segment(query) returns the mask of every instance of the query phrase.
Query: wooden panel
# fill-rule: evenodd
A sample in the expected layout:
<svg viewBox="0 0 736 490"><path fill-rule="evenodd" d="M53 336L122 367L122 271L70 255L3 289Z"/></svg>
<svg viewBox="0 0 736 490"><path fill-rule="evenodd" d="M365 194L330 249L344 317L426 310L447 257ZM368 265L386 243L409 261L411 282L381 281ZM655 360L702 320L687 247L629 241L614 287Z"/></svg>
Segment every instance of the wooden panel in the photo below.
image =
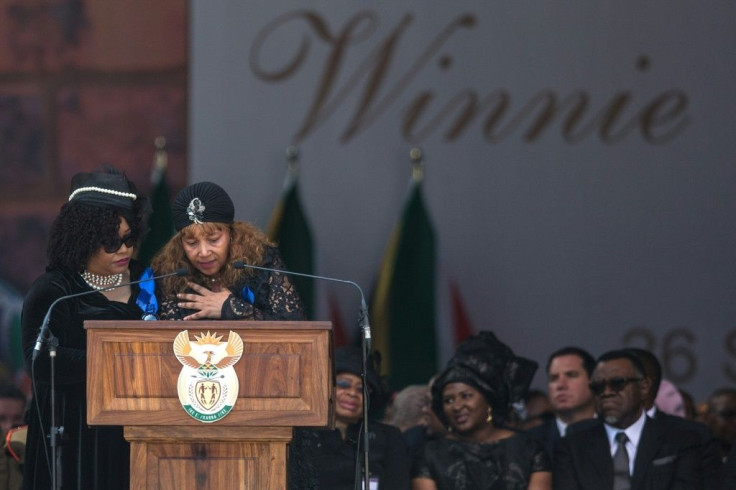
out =
<svg viewBox="0 0 736 490"><path fill-rule="evenodd" d="M236 489L265 490L284 490L286 481L286 461L287 447L285 442L204 443L200 442L184 443L132 442L131 447L131 488L142 488L162 490L225 490Z"/></svg>
<svg viewBox="0 0 736 490"><path fill-rule="evenodd" d="M206 331L226 336L230 330L237 332L244 341L244 354L234 367L240 383L238 399L231 413L213 424L235 426L324 426L330 423L330 401L332 393L331 328L329 323L319 322L157 322L153 330L150 322L131 321L127 322L88 322L88 423L105 425L183 425L202 424L187 415L180 403L176 390L177 380L182 367L173 353L173 340L180 331L187 329L191 338Z"/></svg>

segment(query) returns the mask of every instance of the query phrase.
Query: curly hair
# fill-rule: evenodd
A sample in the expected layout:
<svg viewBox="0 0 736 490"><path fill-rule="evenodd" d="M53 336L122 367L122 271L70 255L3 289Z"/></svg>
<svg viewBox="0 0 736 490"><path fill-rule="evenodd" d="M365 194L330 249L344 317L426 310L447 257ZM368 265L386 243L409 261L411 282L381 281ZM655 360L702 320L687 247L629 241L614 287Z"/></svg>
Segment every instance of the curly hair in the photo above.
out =
<svg viewBox="0 0 736 490"><path fill-rule="evenodd" d="M90 258L101 249L104 245L112 243L119 237L120 218L125 218L131 230L131 235L140 238L143 230L144 212L141 205L135 205L133 212L111 207L102 207L72 200L64 204L51 226L47 255L50 267L63 267L81 273L85 268Z"/></svg>
<svg viewBox="0 0 736 490"><path fill-rule="evenodd" d="M218 231L229 230L231 235L231 242L225 267L218 274L224 287L229 287L235 284L245 276L253 274L252 269L238 270L231 265L234 260L240 260L253 265L263 265L267 247L273 246L264 233L253 225L243 222L235 221L231 224L211 222L190 225L182 229L165 244L152 260L152 267L157 274L161 274L174 271L181 268L186 268L190 270L190 277L173 276L160 280L160 289L164 297L168 297L185 290L187 281L191 281L200 284L206 284L205 276L195 269L186 256L182 243L187 238L193 235L195 229L200 229L207 233L212 233Z"/></svg>

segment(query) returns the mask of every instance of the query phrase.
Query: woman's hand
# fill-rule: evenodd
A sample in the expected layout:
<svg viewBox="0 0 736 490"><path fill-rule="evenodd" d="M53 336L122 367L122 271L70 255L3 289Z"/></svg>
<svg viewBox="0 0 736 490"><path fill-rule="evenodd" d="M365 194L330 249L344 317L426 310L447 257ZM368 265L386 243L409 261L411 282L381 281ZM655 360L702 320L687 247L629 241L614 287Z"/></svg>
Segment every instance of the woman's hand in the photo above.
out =
<svg viewBox="0 0 736 490"><path fill-rule="evenodd" d="M210 319L220 319L223 305L228 299L231 294L229 290L225 289L217 292L213 291L195 283L187 282L188 287L195 291L195 294L177 293L178 307L199 311L183 318L183 320Z"/></svg>

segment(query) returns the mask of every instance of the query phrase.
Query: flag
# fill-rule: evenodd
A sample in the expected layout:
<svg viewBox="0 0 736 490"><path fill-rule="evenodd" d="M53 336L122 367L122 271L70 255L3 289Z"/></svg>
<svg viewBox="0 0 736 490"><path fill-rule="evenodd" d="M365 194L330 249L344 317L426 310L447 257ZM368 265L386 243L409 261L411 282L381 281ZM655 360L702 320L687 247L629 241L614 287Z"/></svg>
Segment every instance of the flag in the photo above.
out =
<svg viewBox="0 0 736 490"><path fill-rule="evenodd" d="M456 281L451 280L449 286L452 309L453 337L455 347L468 337L473 334L474 330L460 293L459 287Z"/></svg>
<svg viewBox="0 0 736 490"><path fill-rule="evenodd" d="M340 311L338 300L333 291L328 296L328 304L333 331L333 344L335 348L341 347L349 344L344 321L341 310Z"/></svg>
<svg viewBox="0 0 736 490"><path fill-rule="evenodd" d="M174 230L169 187L166 179L167 157L164 147L165 141L162 137L156 139L157 149L152 170L150 200L152 212L148 219L148 232L140 246L136 258L145 265L148 266L155 255L159 250L174 235Z"/></svg>
<svg viewBox="0 0 736 490"><path fill-rule="evenodd" d="M420 179L414 178L411 184L410 192L401 217L394 230L384 255L371 306L371 322L373 333L373 348L381 352L383 369L393 389L400 389L411 384L426 383L437 371L436 356L435 268L436 262L435 233L423 199Z"/></svg>
<svg viewBox="0 0 736 490"><path fill-rule="evenodd" d="M313 243L309 224L301 205L295 167L291 163L283 194L272 214L268 229L268 237L277 244L286 267L290 271L306 274L314 274L313 265ZM314 319L314 288L312 279L293 275L291 279L302 301L307 319Z"/></svg>

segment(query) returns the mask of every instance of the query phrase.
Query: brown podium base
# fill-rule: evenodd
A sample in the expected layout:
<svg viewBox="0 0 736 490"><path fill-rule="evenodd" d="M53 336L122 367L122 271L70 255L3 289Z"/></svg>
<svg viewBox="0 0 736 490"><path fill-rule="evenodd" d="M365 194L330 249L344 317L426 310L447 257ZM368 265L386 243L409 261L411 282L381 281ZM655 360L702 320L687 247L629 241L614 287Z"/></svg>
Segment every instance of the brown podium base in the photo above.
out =
<svg viewBox="0 0 736 490"><path fill-rule="evenodd" d="M292 427L233 427L208 425L189 427L127 426L124 430L125 437L131 444L131 472L130 489L183 490L227 490L231 489L266 490L286 490L287 446L292 437Z"/></svg>

